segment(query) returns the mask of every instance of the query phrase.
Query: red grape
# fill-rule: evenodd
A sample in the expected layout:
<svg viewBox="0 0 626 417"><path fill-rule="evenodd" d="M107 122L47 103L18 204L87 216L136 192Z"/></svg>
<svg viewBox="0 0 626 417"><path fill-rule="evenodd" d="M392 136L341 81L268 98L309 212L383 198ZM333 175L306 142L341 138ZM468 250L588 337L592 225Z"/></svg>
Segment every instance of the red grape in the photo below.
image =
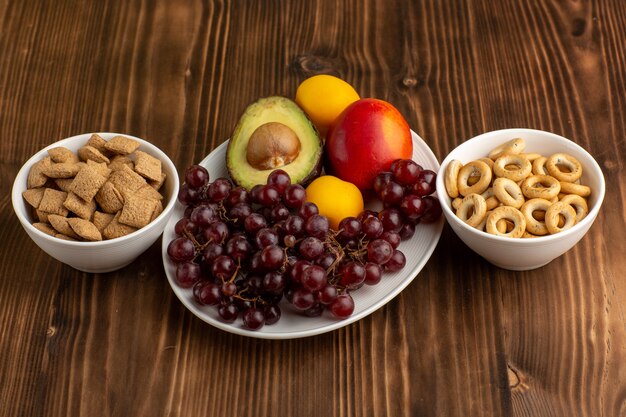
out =
<svg viewBox="0 0 626 417"><path fill-rule="evenodd" d="M265 316L262 310L255 307L252 307L244 311L243 316L243 323L245 327L251 330L257 330L261 328L265 323Z"/></svg>
<svg viewBox="0 0 626 417"><path fill-rule="evenodd" d="M304 227L305 231L311 236L315 237L319 239L324 239L329 231L329 223L328 219L324 216L318 214L314 214L307 218L305 222Z"/></svg>
<svg viewBox="0 0 626 417"><path fill-rule="evenodd" d="M262 249L263 248L270 245L277 245L279 242L279 238L278 234L275 230L268 228L261 228L257 233L255 237L255 242L258 248Z"/></svg>
<svg viewBox="0 0 626 417"><path fill-rule="evenodd" d="M180 188L178 193L177 198L179 202L185 205L190 205L195 203L199 200L200 196L200 191L196 189L190 188L188 184L184 183Z"/></svg>
<svg viewBox="0 0 626 417"><path fill-rule="evenodd" d="M195 298L200 304L207 305L215 305L219 303L222 297L222 294L219 286L213 283L209 282L203 282L201 281L194 285L193 293Z"/></svg>
<svg viewBox="0 0 626 417"><path fill-rule="evenodd" d="M436 185L436 173L431 170L422 170L419 174L417 179L411 187L411 191L412 193L421 197L426 196L431 194L435 191Z"/></svg>
<svg viewBox="0 0 626 417"><path fill-rule="evenodd" d="M265 322L266 325L270 325L274 324L279 321L280 318L282 314L279 306L275 304L271 304L273 305L269 305L264 308Z"/></svg>
<svg viewBox="0 0 626 417"><path fill-rule="evenodd" d="M200 205L193 210L190 216L190 220L197 225L200 230L205 228L216 219L216 214L214 210L210 206L204 205Z"/></svg>
<svg viewBox="0 0 626 417"><path fill-rule="evenodd" d="M252 214L252 210L251 206L247 203L238 203L232 207L228 213L228 217L237 225L244 228L244 223L246 218Z"/></svg>
<svg viewBox="0 0 626 417"><path fill-rule="evenodd" d="M384 227L381 221L376 217L369 217L362 222L362 230L365 235L368 239L374 239L380 236L384 232Z"/></svg>
<svg viewBox="0 0 626 417"><path fill-rule="evenodd" d="M305 238L301 241L298 249L301 256L305 259L310 261L315 259L321 255L324 250L323 244L318 238L311 236Z"/></svg>
<svg viewBox="0 0 626 417"><path fill-rule="evenodd" d="M340 319L344 319L350 316L354 311L355 304L353 299L347 292L342 294L338 295L336 299L330 304L330 310L332 314L336 317Z"/></svg>
<svg viewBox="0 0 626 417"><path fill-rule="evenodd" d="M433 222L440 218L442 211L440 203L438 199L431 196L427 196L422 198L423 201L426 205L425 211L424 215L419 220L424 223L428 223Z"/></svg>
<svg viewBox="0 0 626 417"><path fill-rule="evenodd" d="M225 322L230 323L234 322L237 318L239 314L239 310L237 308L234 304L226 304L218 306L218 313L221 319Z"/></svg>
<svg viewBox="0 0 626 417"><path fill-rule="evenodd" d="M383 229L386 231L399 231L403 224L404 220L401 215L400 211L394 208L384 208L378 215L379 220L383 223Z"/></svg>
<svg viewBox="0 0 626 417"><path fill-rule="evenodd" d="M410 194L404 197L400 205L400 209L405 216L410 219L415 220L421 217L424 213L426 207L420 196Z"/></svg>
<svg viewBox="0 0 626 417"><path fill-rule="evenodd" d="M250 199L248 191L244 188L239 186L230 190L230 191L224 202L227 207L232 207L239 203L249 203Z"/></svg>
<svg viewBox="0 0 626 417"><path fill-rule="evenodd" d="M283 274L277 271L273 271L266 273L263 277L262 284L262 288L267 292L271 294L282 294L283 291L286 285L286 279Z"/></svg>
<svg viewBox="0 0 626 417"><path fill-rule="evenodd" d="M251 236L256 236L259 230L268 226L266 218L262 215L258 213L252 213L247 217L245 218L244 223L244 228L247 233Z"/></svg>
<svg viewBox="0 0 626 417"><path fill-rule="evenodd" d="M367 257L369 261L382 265L386 263L391 257L394 250L390 243L382 239L376 239L368 243L367 248Z"/></svg>
<svg viewBox="0 0 626 417"><path fill-rule="evenodd" d="M325 287L327 283L326 271L321 267L317 265L312 265L304 270L300 281L303 287L308 290L312 292L318 291Z"/></svg>
<svg viewBox="0 0 626 417"><path fill-rule="evenodd" d="M402 252L398 250L394 250L392 255L388 262L385 263L384 267L386 271L393 272L400 270L405 266L406 260L405 256Z"/></svg>
<svg viewBox="0 0 626 417"><path fill-rule="evenodd" d="M306 219L305 220L314 215L319 213L318 206L311 202L306 202L301 205L301 206L298 211L298 215L304 219Z"/></svg>
<svg viewBox="0 0 626 417"><path fill-rule="evenodd" d="M271 208L270 215L270 219L274 222L278 222L278 221L287 219L290 215L290 212L288 208L282 204L278 203Z"/></svg>
<svg viewBox="0 0 626 417"><path fill-rule="evenodd" d="M280 200L280 194L278 190L275 186L271 185L265 185L260 189L259 196L259 202L262 206L266 207L270 207L279 202Z"/></svg>
<svg viewBox="0 0 626 417"><path fill-rule="evenodd" d="M382 190L386 184L393 180L393 174L390 172L386 171L378 174L375 178L373 184L374 191L379 195L381 194Z"/></svg>
<svg viewBox="0 0 626 417"><path fill-rule="evenodd" d="M193 235L197 233L197 226L190 219L183 217L176 223L175 228L175 232L177 236L186 236L185 232L189 233Z"/></svg>
<svg viewBox="0 0 626 417"><path fill-rule="evenodd" d="M303 236L304 232L304 220L300 216L296 215L289 215L285 222L285 232L298 238Z"/></svg>
<svg viewBox="0 0 626 417"><path fill-rule="evenodd" d="M304 271L306 269L312 265L311 263L305 260L297 260L292 266L289 274L291 279L295 282L299 283L301 282L301 278Z"/></svg>
<svg viewBox="0 0 626 417"><path fill-rule="evenodd" d="M403 185L409 185L415 183L421 171L421 167L416 163L409 159L404 159L402 160L395 161L391 169L391 171L393 174L395 181Z"/></svg>
<svg viewBox="0 0 626 417"><path fill-rule="evenodd" d="M328 305L335 301L338 295L337 289L335 286L331 285L327 285L319 291L318 296L320 303Z"/></svg>
<svg viewBox="0 0 626 417"><path fill-rule="evenodd" d="M230 257L226 255L221 255L214 259L211 265L211 272L213 276L217 279L224 281L225 280L229 280L235 272L237 267L235 261Z"/></svg>
<svg viewBox="0 0 626 417"><path fill-rule="evenodd" d="M167 253L171 260L175 262L183 262L192 260L195 256L196 253L194 244L189 238L185 237L179 237L170 242L168 245Z"/></svg>
<svg viewBox="0 0 626 417"><path fill-rule="evenodd" d="M361 222L354 217L345 217L339 224L339 229L340 233L338 235L339 239L347 240L354 239L358 237L362 230Z"/></svg>
<svg viewBox="0 0 626 417"><path fill-rule="evenodd" d="M208 225L204 231L204 236L207 242L211 242L221 244L229 237L230 233L229 229L226 223L219 221L215 221Z"/></svg>
<svg viewBox="0 0 626 417"><path fill-rule="evenodd" d="M383 203L387 205L396 205L400 203L404 195L404 188L399 184L393 181L389 181L386 185L383 186L380 196Z"/></svg>
<svg viewBox="0 0 626 417"><path fill-rule="evenodd" d="M390 243L391 245L394 249L398 247L401 242L401 237L399 233L397 232L390 231L386 231L379 237L382 239Z"/></svg>
<svg viewBox="0 0 626 417"><path fill-rule="evenodd" d="M252 246L248 240L244 236L235 236L228 240L225 246L225 250L226 254L236 261L239 262L245 261L250 255L252 251Z"/></svg>
<svg viewBox="0 0 626 417"><path fill-rule="evenodd" d="M270 173L267 179L267 185L273 185L277 189L280 195L283 195L288 187L291 185L291 180L289 175L285 171L280 169L276 169Z"/></svg>
<svg viewBox="0 0 626 417"><path fill-rule="evenodd" d="M356 288L364 282L366 273L365 268L360 264L356 262L350 260L345 266L342 270L342 276L340 281L340 285L344 286L351 289Z"/></svg>
<svg viewBox="0 0 626 417"><path fill-rule="evenodd" d="M383 271L381 266L375 263L371 262L367 262L364 267L365 269L365 278L364 282L368 285L374 285L378 284L381 280Z"/></svg>
<svg viewBox="0 0 626 417"><path fill-rule="evenodd" d="M293 291L291 298L291 302L295 308L301 311L306 310L312 307L315 303L315 298L313 294L308 290L304 288L298 288Z"/></svg>
<svg viewBox="0 0 626 417"><path fill-rule="evenodd" d="M416 229L416 227L415 223L408 221L402 226L402 227L400 231L399 230L399 234L402 240L406 240L411 238L414 234Z"/></svg>
<svg viewBox="0 0 626 417"><path fill-rule="evenodd" d="M225 199L228 195L232 187L231 182L224 178L219 178L209 185L207 192L207 196L210 201L216 203L221 201Z"/></svg>
<svg viewBox="0 0 626 417"><path fill-rule="evenodd" d="M185 173L185 181L191 188L196 189L200 189L208 183L209 179L209 174L207 170L203 167L199 165L193 165L188 167Z"/></svg>
<svg viewBox="0 0 626 417"><path fill-rule="evenodd" d="M285 261L285 255L284 250L280 247L276 245L270 245L263 248L261 252L261 265L264 269L268 271L275 270L281 267Z"/></svg>
<svg viewBox="0 0 626 417"><path fill-rule="evenodd" d="M200 280L201 274L200 266L198 264L191 262L185 262L177 265L176 273L176 277L177 281L181 287L186 288L191 288L194 284Z"/></svg>
<svg viewBox="0 0 626 417"><path fill-rule="evenodd" d="M300 208L305 201L306 197L306 192L303 186L299 184L292 184L286 188L284 193L283 200L284 204L288 207L294 209Z"/></svg>

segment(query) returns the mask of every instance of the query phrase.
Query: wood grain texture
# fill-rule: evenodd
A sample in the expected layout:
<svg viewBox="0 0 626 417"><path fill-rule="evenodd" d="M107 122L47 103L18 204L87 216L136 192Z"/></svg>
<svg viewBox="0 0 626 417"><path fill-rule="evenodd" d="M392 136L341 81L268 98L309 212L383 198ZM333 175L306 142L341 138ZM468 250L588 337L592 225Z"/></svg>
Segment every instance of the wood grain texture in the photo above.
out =
<svg viewBox="0 0 626 417"><path fill-rule="evenodd" d="M619 1L444 1L366 0L262 1L138 0L101 2L0 0L0 416L531 416L626 416L626 241L625 133L626 129L626 3ZM183 308L167 284L157 243L125 269L109 274L85 274L61 264L38 249L21 228L10 206L11 184L22 163L39 149L61 138L89 131L118 131L148 139L165 151L180 169L200 160L228 137L245 106L259 97L278 94L293 96L299 82L315 73L337 74L352 84L363 95L393 102L441 160L455 146L478 133L508 127L528 127L552 131L572 139L595 156L605 173L607 192L602 212L587 236L569 252L541 269L517 273L497 269L469 250L447 226L429 264L405 291L371 316L335 332L301 340L269 341L238 337L208 326Z"/></svg>

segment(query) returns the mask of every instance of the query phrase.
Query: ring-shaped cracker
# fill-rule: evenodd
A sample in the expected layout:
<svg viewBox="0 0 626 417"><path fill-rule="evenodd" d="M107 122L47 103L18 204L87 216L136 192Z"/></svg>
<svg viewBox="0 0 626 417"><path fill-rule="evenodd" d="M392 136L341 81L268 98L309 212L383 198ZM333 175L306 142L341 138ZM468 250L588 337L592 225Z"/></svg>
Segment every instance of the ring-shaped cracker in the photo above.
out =
<svg viewBox="0 0 626 417"><path fill-rule="evenodd" d="M526 222L522 213L516 208L508 206L502 206L493 210L486 220L485 229L488 233L500 236L516 238L522 237L526 228ZM513 227L511 231L503 233L498 230L497 225L498 221L502 220L502 219L511 221L513 223Z"/></svg>
<svg viewBox="0 0 626 417"><path fill-rule="evenodd" d="M535 175L549 175L548 171L546 170L545 165L547 158L543 156L541 156L533 161L532 164L532 173Z"/></svg>
<svg viewBox="0 0 626 417"><path fill-rule="evenodd" d="M513 229L514 225L512 221L505 219L501 219L496 222L496 226L497 230L501 233L505 233Z"/></svg>
<svg viewBox="0 0 626 417"><path fill-rule="evenodd" d="M444 175L444 181L446 190L448 194L451 198L455 198L459 196L458 188L457 183L459 172L463 165L459 160L453 160L448 163Z"/></svg>
<svg viewBox="0 0 626 417"><path fill-rule="evenodd" d="M456 215L464 222L473 227L479 226L486 214L486 204L484 199L480 194L473 193L464 197L459 207L456 211Z"/></svg>
<svg viewBox="0 0 626 417"><path fill-rule="evenodd" d="M546 210L545 219L545 223L549 233L554 234L570 228L576 223L576 211L570 204L560 201L553 204ZM564 224L559 227L559 220L561 216L564 220Z"/></svg>
<svg viewBox="0 0 626 417"><path fill-rule="evenodd" d="M495 162L491 159L486 157L482 158L481 158L478 160L485 162L490 168L491 170L493 167L493 163Z"/></svg>
<svg viewBox="0 0 626 417"><path fill-rule="evenodd" d="M525 140L522 138L517 138L506 142L495 148L487 156L493 160L505 154L519 154L523 152L525 148Z"/></svg>
<svg viewBox="0 0 626 417"><path fill-rule="evenodd" d="M545 221L545 214L542 219L536 218L533 213L536 211L541 211L545 212L553 204L545 199L538 198L534 198L526 201L522 206L520 210L524 216L526 223L526 230L533 235L541 236L549 233Z"/></svg>
<svg viewBox="0 0 626 417"><path fill-rule="evenodd" d="M492 171L486 163L478 160L475 160L463 166L459 172L457 181L458 191L461 195L466 196L473 193L480 194L484 192L488 188L492 178ZM480 179L475 184L471 185L468 184L469 178L473 175L475 176L476 174L480 175Z"/></svg>
<svg viewBox="0 0 626 417"><path fill-rule="evenodd" d="M542 155L538 153L521 153L520 155L524 157L530 161L531 163L535 160L541 157L542 157Z"/></svg>
<svg viewBox="0 0 626 417"><path fill-rule="evenodd" d="M591 193L591 188L585 185L577 184L568 182L560 181L560 188L562 193L568 194L572 194L577 195L583 197L588 197Z"/></svg>
<svg viewBox="0 0 626 417"><path fill-rule="evenodd" d="M459 197L457 197L453 199L451 203L452 208L456 211L460 205L463 199Z"/></svg>
<svg viewBox="0 0 626 417"><path fill-rule="evenodd" d="M582 197L578 195L574 194L569 194L561 199L560 201L570 205L575 209L576 213L576 223L580 222L588 213L588 206L586 200Z"/></svg>
<svg viewBox="0 0 626 417"><path fill-rule="evenodd" d="M561 186L558 180L551 176L545 175L532 175L525 179L521 187L523 193L528 199L539 198L547 200L551 200L556 197L557 197L561 190Z"/></svg>
<svg viewBox="0 0 626 417"><path fill-rule="evenodd" d="M485 231L485 228L486 220L489 215L492 211L493 210L487 210L483 219L475 228L481 231Z"/></svg>
<svg viewBox="0 0 626 417"><path fill-rule="evenodd" d="M486 202L488 212L501 204L500 202L495 195L493 191L493 187L489 187L488 189L484 191L481 195L485 200Z"/></svg>
<svg viewBox="0 0 626 417"><path fill-rule="evenodd" d="M501 156L495 160L493 167L494 174L498 177L504 177L516 181L522 181L531 174L532 168L531 162L527 159L520 155L507 154ZM514 166L514 169L506 168L509 166Z"/></svg>
<svg viewBox="0 0 626 417"><path fill-rule="evenodd" d="M579 179L582 175L582 166L578 160L569 154L561 153L556 153L547 158L545 165L545 167L549 173L559 181L572 183ZM563 171L561 170L560 166L568 168L570 172Z"/></svg>
<svg viewBox="0 0 626 417"><path fill-rule="evenodd" d="M504 204L518 209L525 202L524 196L519 186L513 181L507 178L497 178L493 184L493 191L498 200Z"/></svg>
<svg viewBox="0 0 626 417"><path fill-rule="evenodd" d="M470 176L468 179L467 184L468 186L472 186L478 182L480 180L481 176L479 175L470 175Z"/></svg>

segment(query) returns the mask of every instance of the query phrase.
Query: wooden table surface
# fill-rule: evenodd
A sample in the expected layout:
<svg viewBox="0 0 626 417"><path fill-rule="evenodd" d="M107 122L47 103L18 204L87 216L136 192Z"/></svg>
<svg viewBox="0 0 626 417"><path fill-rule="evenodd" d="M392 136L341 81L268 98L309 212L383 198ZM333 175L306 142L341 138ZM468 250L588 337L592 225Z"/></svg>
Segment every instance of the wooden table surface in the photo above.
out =
<svg viewBox="0 0 626 417"><path fill-rule="evenodd" d="M243 1L179 0L77 1L0 0L0 416L626 416L626 246L625 242L626 2L616 0L572 1L475 0L470 2L381 0ZM428 264L401 294L367 318L333 332L298 340L272 341L237 336L211 327L187 311L168 286L161 260L160 240L128 267L109 274L85 274L49 257L29 239L14 214L10 200L11 185L21 165L36 151L61 138L92 131L122 132L151 140L171 157L180 172L227 139L245 106L260 97L277 94L293 97L300 81L315 73L335 73L352 84L364 96L382 98L396 105L441 161L451 149L474 135L501 128L526 127L557 132L586 148L598 161L607 179L607 193L600 215L588 234L573 249L543 268L522 273L496 269L466 247L447 225Z"/></svg>

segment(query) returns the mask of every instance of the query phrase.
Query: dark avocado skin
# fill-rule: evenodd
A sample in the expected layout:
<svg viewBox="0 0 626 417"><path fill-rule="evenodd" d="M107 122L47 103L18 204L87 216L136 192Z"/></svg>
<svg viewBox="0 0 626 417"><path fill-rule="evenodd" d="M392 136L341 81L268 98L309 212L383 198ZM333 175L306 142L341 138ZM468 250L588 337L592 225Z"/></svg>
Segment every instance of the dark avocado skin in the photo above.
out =
<svg viewBox="0 0 626 417"><path fill-rule="evenodd" d="M270 122L277 122L285 124L297 134L301 144L301 150L295 160L288 164L277 168L286 171L290 176L293 183L298 183L305 186L321 174L322 166L323 142L313 124L296 103L286 97L272 96L273 97L262 98L249 105L239 119L227 146L226 157L226 166L229 174L234 183L249 190L256 184L265 184L268 176L273 170L258 170L247 163L246 155L247 145L250 136L260 125Z"/></svg>

